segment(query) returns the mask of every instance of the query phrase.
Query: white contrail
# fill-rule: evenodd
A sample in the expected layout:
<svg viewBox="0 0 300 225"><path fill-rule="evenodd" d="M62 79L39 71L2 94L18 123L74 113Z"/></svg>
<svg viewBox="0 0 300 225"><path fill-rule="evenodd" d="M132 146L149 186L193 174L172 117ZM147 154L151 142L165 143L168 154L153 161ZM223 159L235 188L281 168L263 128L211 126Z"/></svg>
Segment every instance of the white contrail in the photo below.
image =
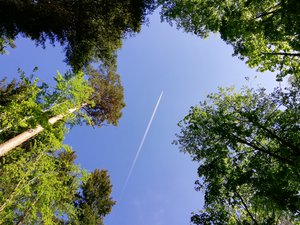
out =
<svg viewBox="0 0 300 225"><path fill-rule="evenodd" d="M123 193L127 185L132 173L139 155L142 148L147 135L152 123L153 119L155 115L161 99L163 94L163 91L162 91L156 104L154 110L152 114L149 122L146 129L142 139L141 141L138 149L132 164L128 175L126 181L122 190L122 194Z"/></svg>

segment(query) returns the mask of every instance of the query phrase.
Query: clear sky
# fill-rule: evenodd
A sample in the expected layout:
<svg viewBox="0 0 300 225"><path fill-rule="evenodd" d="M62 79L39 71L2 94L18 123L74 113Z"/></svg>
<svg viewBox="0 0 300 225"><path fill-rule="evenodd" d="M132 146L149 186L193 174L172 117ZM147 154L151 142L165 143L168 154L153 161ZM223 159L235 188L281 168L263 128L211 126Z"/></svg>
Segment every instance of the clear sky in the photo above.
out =
<svg viewBox="0 0 300 225"><path fill-rule="evenodd" d="M77 151L78 157L77 162L90 171L99 168L108 170L113 184L113 197L117 202L112 212L106 219L106 225L178 225L189 224L191 212L201 208L203 203L203 194L194 190L194 182L197 178L197 164L191 161L189 156L179 152L178 147L171 144L179 130L177 124L188 112L189 108L203 100L207 94L217 91L217 86L229 86L234 85L238 88L245 84L255 87L258 82L269 89L276 84L274 76L270 74L258 74L258 79L254 80L255 70L248 69L246 65L238 59L231 56L232 48L219 39L217 34L206 40L179 31L165 23L160 23L158 12L150 17L150 26L144 26L141 33L124 41L123 47L118 53L118 69L125 91L125 98L126 106L118 127L106 127L95 129L88 127L76 127L71 130L65 141ZM37 75L47 82L51 82L53 76L57 70L64 72L67 68L63 61L64 55L60 47L35 48L34 42L20 38L16 42L18 48L10 50L10 55L0 56L0 76L17 77L17 67L21 67L28 75L36 65L40 68ZM136 164L126 188L122 194L123 187L136 153L159 96L163 89L164 93ZM245 79L246 75L252 79L249 84Z"/></svg>

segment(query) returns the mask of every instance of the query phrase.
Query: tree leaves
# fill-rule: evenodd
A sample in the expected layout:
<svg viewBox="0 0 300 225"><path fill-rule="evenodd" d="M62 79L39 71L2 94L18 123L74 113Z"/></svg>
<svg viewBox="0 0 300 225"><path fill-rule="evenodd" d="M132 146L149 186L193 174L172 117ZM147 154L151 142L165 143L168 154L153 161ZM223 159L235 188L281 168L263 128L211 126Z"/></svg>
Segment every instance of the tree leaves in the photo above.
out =
<svg viewBox="0 0 300 225"><path fill-rule="evenodd" d="M299 83L294 82L291 87L284 89L277 88L271 94L266 94L264 89L256 90L245 88L238 94L231 88L224 89L220 88L219 93L209 95L207 100L196 107L192 107L189 113L180 123L181 133L177 135L181 151L189 153L195 161L199 162L198 173L201 180L196 182L198 189L205 189L205 211L192 217L192 221L196 224L246 224L242 221L247 221L256 224L272 224L276 221L286 220L293 221L299 213L300 203L298 192L300 187L299 176L299 151L300 130L299 123L300 119L299 108L300 97L299 92ZM231 222L230 215L235 219Z"/></svg>
<svg viewBox="0 0 300 225"><path fill-rule="evenodd" d="M9 40L14 40L18 34L20 34L33 40L39 45L45 46L46 40L49 40L53 45L57 42L63 46L66 53L66 62L73 67L76 72L83 67L94 61L101 61L105 63L115 63L116 52L121 46L122 42L122 38L134 32L138 32L145 19L146 14L151 12L155 7L154 0L97 0L65 1L55 0L50 2L42 0L32 1L1 1L0 6L0 52L3 52L4 47Z"/></svg>
<svg viewBox="0 0 300 225"><path fill-rule="evenodd" d="M78 193L75 202L76 207L77 205L77 216L72 223L77 224L103 224L103 218L111 212L112 207L115 203L110 196L112 189L107 171L101 171L97 169L91 173L87 181L82 183L81 187L83 192Z"/></svg>
<svg viewBox="0 0 300 225"><path fill-rule="evenodd" d="M178 28L182 28L187 32L191 32L203 38L208 37L210 32L220 33L222 39L227 43L233 46L234 54L245 60L250 67L258 68L259 72L268 71L277 72L279 80L288 75L295 75L299 74L299 58L300 45L299 34L300 20L299 15L300 3L296 0L272 0L250 1L244 0L240 1L234 0L220 1L200 0L190 1L168 0L166 1L163 0L159 1L162 5L161 18L167 20L171 25L174 20Z"/></svg>
<svg viewBox="0 0 300 225"><path fill-rule="evenodd" d="M0 158L0 223L9 224L82 224L102 224L104 216L108 214L115 203L110 196L112 187L106 171L95 170L92 174L86 176L86 172L75 164L76 155L70 147L62 144L66 131L66 124L77 124L82 121L92 122L99 127L106 121L115 125L120 117L123 106L123 89L119 81L119 77L113 70L107 72L103 69L101 73L91 68L85 76L83 72L62 74L58 73L55 78L56 86L51 89L45 84L38 85L37 80L29 79L22 75L19 82L14 80L10 83L2 81L0 90L1 96L1 103L0 107L2 130L1 143L26 129L33 128L38 124L42 125L45 129L40 134L25 142L19 147ZM52 125L48 123L49 116L58 115L63 115L63 120ZM74 107L78 112L73 115L67 111ZM10 125L5 121L14 121L15 125ZM87 75L90 80L84 80ZM23 112L27 112L25 118Z"/></svg>

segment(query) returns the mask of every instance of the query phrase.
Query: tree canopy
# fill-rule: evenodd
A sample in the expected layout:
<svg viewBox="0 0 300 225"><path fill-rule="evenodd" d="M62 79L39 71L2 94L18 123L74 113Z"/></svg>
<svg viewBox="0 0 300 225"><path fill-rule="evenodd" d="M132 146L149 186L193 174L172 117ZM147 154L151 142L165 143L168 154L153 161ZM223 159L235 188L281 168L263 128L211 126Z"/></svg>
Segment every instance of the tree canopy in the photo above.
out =
<svg viewBox="0 0 300 225"><path fill-rule="evenodd" d="M86 182L81 185L81 191L77 195L74 202L77 209L77 213L75 218L73 219L72 224L81 224L92 225L97 224L102 225L104 217L111 212L112 207L115 203L110 196L112 189L107 171L101 171L97 169L92 172Z"/></svg>
<svg viewBox="0 0 300 225"><path fill-rule="evenodd" d="M107 171L101 171L97 169L93 172L89 174L74 163L76 155L70 147L62 144L58 145L56 144L44 134L35 138L13 152L1 158L0 176L0 224L85 224L96 225L103 224L103 218L110 213L112 207L115 203L111 198L111 185Z"/></svg>
<svg viewBox="0 0 300 225"><path fill-rule="evenodd" d="M49 40L52 44L59 43L64 47L66 54L66 60L75 70L79 70L84 66L93 61L111 62L115 60L116 50L121 47L122 38L129 34L139 31L143 22L145 22L145 16L155 8L154 0L73 0L67 1L55 0L51 1L39 0L34 1L28 0L16 0L14 1L6 0L0 2L0 51L3 51L5 46L12 45L11 40L14 40L19 35L27 37L35 41L37 45L45 46L46 41Z"/></svg>
<svg viewBox="0 0 300 225"><path fill-rule="evenodd" d="M195 0L191 1L187 0L161 0L162 9L161 14L163 19L167 20L171 25L174 21L178 28L183 28L186 32L191 32L203 38L208 37L210 32L216 32L220 33L222 39L227 43L232 45L234 49L234 55L238 55L242 59L246 59L249 66L254 67L258 67L260 71L278 71L279 79L289 74L299 74L300 70L299 66L300 58L300 18L299 14L300 8L300 2L297 0L261 0L257 1L241 0L230 0L226 1L220 0L213 1L209 0Z"/></svg>
<svg viewBox="0 0 300 225"><path fill-rule="evenodd" d="M0 158L0 224L7 224L103 224L103 218L108 214L115 203L111 198L111 186L108 174L104 171L96 170L90 174L85 171L75 164L76 155L72 148L63 144L64 137L67 131L67 124L73 125L84 121L88 124L99 126L107 122L116 125L124 105L123 100L123 89L119 81L119 76L111 69L107 75L104 68L101 73L91 68L85 75L81 72L76 74L68 73L64 75L58 74L55 79L57 84L55 88L49 88L45 83L39 84L36 79L28 78L21 71L21 80L8 82L4 78L1 82L0 89L0 112L1 136L0 143L29 128L33 128L42 123L45 128L42 133L25 142L12 151ZM49 116L55 115L65 113L63 119L52 125L47 124ZM74 114L65 114L70 107L77 107L78 111ZM90 78L85 80L85 76ZM94 219L89 221L89 217Z"/></svg>
<svg viewBox="0 0 300 225"><path fill-rule="evenodd" d="M300 185L299 175L300 150L300 107L299 80L296 79L290 87L284 89L278 88L268 95L263 88L256 90L245 88L238 94L232 88L220 89L219 93L208 95L208 101L201 102L199 106L192 107L189 113L180 123L181 131L176 142L180 147L181 151L190 154L193 160L199 162L198 174L200 178L196 183L196 190L205 190L205 203L204 210L192 217L192 221L196 224L280 224L287 220L294 224L299 223L300 207L300 199L299 195Z"/></svg>
<svg viewBox="0 0 300 225"><path fill-rule="evenodd" d="M110 124L117 125L118 121L122 114L120 110L125 106L124 101L123 88L120 82L119 76L115 71L114 67L112 68L106 66L98 70L88 68L85 73L81 72L73 74L68 72L64 76L58 73L55 79L57 84L55 88L51 89L45 84L38 86L36 81L26 78L22 73L20 82L13 81L7 85L4 78L1 83L0 88L1 100L0 111L1 115L0 119L1 131L2 135L0 139L1 143L1 149L0 156L11 150L28 139L35 135L35 129L38 134L44 129L51 129L50 119L58 118L76 124L84 122L89 125L96 126L101 126L104 124ZM23 138L15 135L29 133ZM85 76L89 78L86 81Z"/></svg>

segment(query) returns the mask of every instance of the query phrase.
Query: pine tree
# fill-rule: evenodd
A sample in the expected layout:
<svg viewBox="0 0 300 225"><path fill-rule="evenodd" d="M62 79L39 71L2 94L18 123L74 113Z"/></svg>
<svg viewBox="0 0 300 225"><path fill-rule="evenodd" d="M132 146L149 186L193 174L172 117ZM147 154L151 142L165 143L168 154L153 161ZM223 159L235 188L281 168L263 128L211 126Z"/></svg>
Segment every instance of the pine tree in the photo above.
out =
<svg viewBox="0 0 300 225"><path fill-rule="evenodd" d="M71 0L67 1L55 0L50 1L40 0L31 1L31 0L6 0L0 2L0 41L0 52L3 51L5 46L15 39L18 34L29 38L33 40L39 45L45 47L45 43L48 39L53 45L57 43L61 44L64 48L66 55L66 60L76 71L87 65L93 61L99 61L112 63L115 59L116 55L116 50L120 48L122 43L122 38L137 32L141 29L141 24L146 21L145 16L155 8L155 0Z"/></svg>

